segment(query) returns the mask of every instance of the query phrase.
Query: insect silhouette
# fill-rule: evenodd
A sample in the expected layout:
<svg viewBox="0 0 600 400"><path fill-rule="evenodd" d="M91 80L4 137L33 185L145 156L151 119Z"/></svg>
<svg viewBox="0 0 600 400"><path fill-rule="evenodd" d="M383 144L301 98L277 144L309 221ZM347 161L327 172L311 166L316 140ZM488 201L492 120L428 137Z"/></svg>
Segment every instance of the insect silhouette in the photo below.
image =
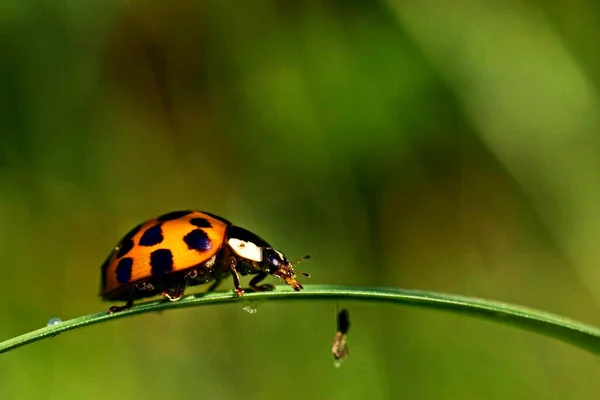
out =
<svg viewBox="0 0 600 400"><path fill-rule="evenodd" d="M340 367L343 361L349 357L349 348L347 342L347 336L350 326L349 313L347 309L343 309L338 312L337 319L337 331L334 336L332 347L332 352L334 359L334 364L336 367Z"/></svg>

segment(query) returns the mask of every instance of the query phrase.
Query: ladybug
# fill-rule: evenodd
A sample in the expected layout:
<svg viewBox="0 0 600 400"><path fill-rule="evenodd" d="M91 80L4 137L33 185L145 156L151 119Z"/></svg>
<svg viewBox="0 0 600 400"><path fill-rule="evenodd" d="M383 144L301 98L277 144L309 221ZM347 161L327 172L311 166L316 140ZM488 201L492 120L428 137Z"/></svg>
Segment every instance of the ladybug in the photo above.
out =
<svg viewBox="0 0 600 400"><path fill-rule="evenodd" d="M274 286L269 284L257 285L269 275L282 279L297 292L304 288L296 279L296 273L309 277L307 273L294 271L294 265L301 261L290 263L283 254L254 233L234 225L226 219L207 212L187 210L170 212L140 224L127 233L115 247L101 267L101 298L112 301L126 301L126 305L109 307L108 313L112 313L126 310L132 307L134 300L154 296L158 294L171 301L176 301L182 298L186 287L214 281L208 291L214 290L226 275L232 274L235 294L241 296L245 293L240 284L239 275L256 275L250 282L250 288L255 291L273 290Z"/></svg>

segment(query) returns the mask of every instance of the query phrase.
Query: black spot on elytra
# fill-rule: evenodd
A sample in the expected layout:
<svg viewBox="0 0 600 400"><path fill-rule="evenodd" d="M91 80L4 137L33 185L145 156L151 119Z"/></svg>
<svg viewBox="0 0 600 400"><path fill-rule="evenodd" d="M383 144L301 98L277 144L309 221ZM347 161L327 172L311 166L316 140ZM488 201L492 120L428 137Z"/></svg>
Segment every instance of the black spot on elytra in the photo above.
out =
<svg viewBox="0 0 600 400"><path fill-rule="evenodd" d="M190 249L200 251L205 251L209 250L212 246L210 239L205 231L201 229L195 229L184 236L184 241Z"/></svg>
<svg viewBox="0 0 600 400"><path fill-rule="evenodd" d="M205 214L221 222L225 223L227 225L231 225L231 222L219 216L208 212L202 211L200 212L203 214Z"/></svg>
<svg viewBox="0 0 600 400"><path fill-rule="evenodd" d="M160 276L165 275L172 271L173 267L173 255L171 251L167 249L160 249L156 250L150 254L150 262L152 274L154 276Z"/></svg>
<svg viewBox="0 0 600 400"><path fill-rule="evenodd" d="M193 212L194 211L189 210L185 210L183 211L176 211L168 213L158 217L156 220L159 222L171 221L172 220L178 219L189 214Z"/></svg>
<svg viewBox="0 0 600 400"><path fill-rule="evenodd" d="M192 218L190 221L191 224L199 228L212 228L212 226L208 220L204 218Z"/></svg>
<svg viewBox="0 0 600 400"><path fill-rule="evenodd" d="M153 246L158 244L162 242L164 238L162 230L162 225L163 224L159 223L147 229L142 235L139 241L139 245L144 246Z"/></svg>
<svg viewBox="0 0 600 400"><path fill-rule="evenodd" d="M127 283L131 280L133 261L133 259L129 257L125 257L120 260L117 266L116 271L117 281L122 284Z"/></svg>
<svg viewBox="0 0 600 400"><path fill-rule="evenodd" d="M143 224L139 224L126 234L120 242L118 246L117 258L120 258L126 255L134 246L132 238L139 232Z"/></svg>

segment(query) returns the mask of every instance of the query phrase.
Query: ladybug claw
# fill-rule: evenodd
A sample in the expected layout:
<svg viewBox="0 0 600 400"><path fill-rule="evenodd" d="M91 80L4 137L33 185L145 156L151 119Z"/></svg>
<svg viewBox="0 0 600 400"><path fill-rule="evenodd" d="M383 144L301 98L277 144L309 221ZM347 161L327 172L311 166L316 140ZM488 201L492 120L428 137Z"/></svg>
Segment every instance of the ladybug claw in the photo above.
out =
<svg viewBox="0 0 600 400"><path fill-rule="evenodd" d="M183 296L183 290L179 290L175 292L168 290L166 290L161 293L162 296L172 302L180 300Z"/></svg>
<svg viewBox="0 0 600 400"><path fill-rule="evenodd" d="M108 314L113 314L119 312L124 311L130 308L131 307L126 305L124 306L111 306L108 310Z"/></svg>
<svg viewBox="0 0 600 400"><path fill-rule="evenodd" d="M135 296L133 291L126 303L126 304L122 306L112 306L107 310L108 314L112 314L130 309L133 305L134 300Z"/></svg>
<svg viewBox="0 0 600 400"><path fill-rule="evenodd" d="M116 306L111 306L108 310L108 314L112 314L119 311L118 308L120 307Z"/></svg>
<svg viewBox="0 0 600 400"><path fill-rule="evenodd" d="M239 288L235 288L234 291L236 295L236 296L241 297L245 292L242 288L238 287Z"/></svg>

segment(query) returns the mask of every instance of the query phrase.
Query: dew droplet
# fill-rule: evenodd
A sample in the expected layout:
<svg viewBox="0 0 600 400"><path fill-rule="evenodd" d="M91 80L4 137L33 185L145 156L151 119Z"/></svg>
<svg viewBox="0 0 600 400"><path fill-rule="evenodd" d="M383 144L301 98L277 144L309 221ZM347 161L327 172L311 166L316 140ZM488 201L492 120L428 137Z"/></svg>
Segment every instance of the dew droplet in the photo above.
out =
<svg viewBox="0 0 600 400"><path fill-rule="evenodd" d="M245 305L244 307L243 305L243 310L249 313L250 314L254 314L258 311L256 307L253 307L249 305Z"/></svg>
<svg viewBox="0 0 600 400"><path fill-rule="evenodd" d="M53 326L58 324L62 322L62 320L61 319L57 317L53 317L48 321L47 326Z"/></svg>
<svg viewBox="0 0 600 400"><path fill-rule="evenodd" d="M244 299L243 301L243 305L242 309L250 314L256 314L258 310L259 307L266 302L266 299L254 300Z"/></svg>

